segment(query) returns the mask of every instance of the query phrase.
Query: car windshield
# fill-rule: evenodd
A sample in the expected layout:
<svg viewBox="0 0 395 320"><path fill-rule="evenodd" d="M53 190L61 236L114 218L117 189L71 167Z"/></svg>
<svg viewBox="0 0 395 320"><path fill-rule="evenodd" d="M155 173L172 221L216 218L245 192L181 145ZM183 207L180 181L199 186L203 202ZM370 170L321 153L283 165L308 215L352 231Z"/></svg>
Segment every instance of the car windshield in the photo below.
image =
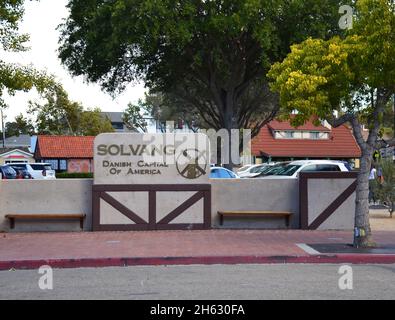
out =
<svg viewBox="0 0 395 320"><path fill-rule="evenodd" d="M2 168L4 169L3 170L6 175L15 175L16 173L16 172L13 168L6 166Z"/></svg>
<svg viewBox="0 0 395 320"><path fill-rule="evenodd" d="M10 165L10 166L15 169L24 170L26 169L26 165L22 164L14 164Z"/></svg>
<svg viewBox="0 0 395 320"><path fill-rule="evenodd" d="M35 170L39 171L46 170L52 170L51 165L37 164L31 164L32 169Z"/></svg>
<svg viewBox="0 0 395 320"><path fill-rule="evenodd" d="M242 167L237 171L240 172L245 171L249 169L250 167L251 169L251 165L247 165Z"/></svg>
<svg viewBox="0 0 395 320"><path fill-rule="evenodd" d="M281 163L283 164L277 164L273 166L267 167L261 172L261 175L266 175L266 176L270 175L274 175L285 167L288 164Z"/></svg>
<svg viewBox="0 0 395 320"><path fill-rule="evenodd" d="M273 175L284 176L291 176L302 166L298 165L287 165Z"/></svg>
<svg viewBox="0 0 395 320"><path fill-rule="evenodd" d="M249 173L260 173L268 167L266 165L262 165L260 166L255 167L249 171L251 172Z"/></svg>

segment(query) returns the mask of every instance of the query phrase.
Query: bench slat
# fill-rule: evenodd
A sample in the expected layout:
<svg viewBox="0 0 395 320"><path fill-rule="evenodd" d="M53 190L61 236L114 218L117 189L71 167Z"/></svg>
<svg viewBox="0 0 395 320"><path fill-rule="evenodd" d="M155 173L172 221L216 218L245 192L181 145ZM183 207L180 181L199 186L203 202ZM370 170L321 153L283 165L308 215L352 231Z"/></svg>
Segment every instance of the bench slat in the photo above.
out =
<svg viewBox="0 0 395 320"><path fill-rule="evenodd" d="M83 214L9 214L11 215L6 215L6 218L19 219L68 219L72 219L83 218L87 215Z"/></svg>
<svg viewBox="0 0 395 320"><path fill-rule="evenodd" d="M47 220L45 219L54 220L67 220L76 219L80 220L80 225L81 229L83 229L84 219L86 218L86 214L7 214L9 215L4 216L10 220L10 225L11 229L15 229L15 221L24 219L25 220Z"/></svg>
<svg viewBox="0 0 395 320"><path fill-rule="evenodd" d="M218 214L221 215L273 215L286 216L290 216L293 214L290 212L284 212L266 211L219 211Z"/></svg>
<svg viewBox="0 0 395 320"><path fill-rule="evenodd" d="M263 217L282 217L286 218L286 226L289 227L290 219L293 213L292 212L278 211L218 211L218 215L220 216L220 225L223 225L224 217L258 217L256 218Z"/></svg>

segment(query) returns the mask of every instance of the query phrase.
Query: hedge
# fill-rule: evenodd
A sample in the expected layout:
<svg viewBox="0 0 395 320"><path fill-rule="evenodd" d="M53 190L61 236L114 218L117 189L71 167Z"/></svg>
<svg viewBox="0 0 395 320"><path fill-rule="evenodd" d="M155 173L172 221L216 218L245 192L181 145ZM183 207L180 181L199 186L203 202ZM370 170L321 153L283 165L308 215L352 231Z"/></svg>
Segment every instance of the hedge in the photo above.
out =
<svg viewBox="0 0 395 320"><path fill-rule="evenodd" d="M57 173L56 176L56 178L61 179L92 179L93 177L93 173Z"/></svg>

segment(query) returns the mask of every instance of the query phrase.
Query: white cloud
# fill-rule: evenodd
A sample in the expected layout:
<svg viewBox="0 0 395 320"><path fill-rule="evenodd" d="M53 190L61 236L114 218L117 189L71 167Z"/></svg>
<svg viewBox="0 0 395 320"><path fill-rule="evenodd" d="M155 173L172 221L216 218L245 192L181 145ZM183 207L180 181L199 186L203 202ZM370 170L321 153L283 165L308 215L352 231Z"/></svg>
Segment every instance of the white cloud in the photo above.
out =
<svg viewBox="0 0 395 320"><path fill-rule="evenodd" d="M68 11L66 7L68 0L40 0L39 2L33 1L26 1L24 19L21 25L21 32L30 33L30 41L29 45L31 49L27 52L21 53L8 53L3 57L5 61L26 64L31 64L38 69L45 70L49 73L54 74L64 86L72 100L81 102L86 107L99 107L104 111L120 111L124 110L129 102L135 102L144 96L145 90L143 84L129 87L124 93L113 100L111 96L101 90L100 86L93 84L85 84L82 77L75 78L71 77L67 71L61 64L57 56L59 33L56 29L63 19L68 16ZM26 112L28 100L37 99L37 94L33 92L28 93L17 93L16 97L5 98L10 108L6 111L7 121L11 121L17 114Z"/></svg>

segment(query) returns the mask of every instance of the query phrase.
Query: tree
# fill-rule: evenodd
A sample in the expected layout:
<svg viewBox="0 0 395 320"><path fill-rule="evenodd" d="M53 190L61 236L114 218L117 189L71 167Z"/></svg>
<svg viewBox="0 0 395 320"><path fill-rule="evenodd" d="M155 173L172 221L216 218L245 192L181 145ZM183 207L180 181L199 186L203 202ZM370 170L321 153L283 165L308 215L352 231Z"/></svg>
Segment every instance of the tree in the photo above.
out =
<svg viewBox="0 0 395 320"><path fill-rule="evenodd" d="M381 160L378 165L382 172L383 176L383 181L377 181L375 191L378 198L382 203L387 205L390 215L391 219L395 210L395 167L392 158L388 158L390 159Z"/></svg>
<svg viewBox="0 0 395 320"><path fill-rule="evenodd" d="M17 64L7 63L0 58L0 108L6 108L7 106L3 98L4 92L14 96L17 91L28 91L35 87L41 93L54 84L53 78L31 67ZM29 39L28 35L18 33L19 23L23 16L24 12L23 6L24 0L0 0L0 51L19 52L27 50L25 44Z"/></svg>
<svg viewBox="0 0 395 320"><path fill-rule="evenodd" d="M339 1L325 0L320 1L312 0L235 0L231 1L215 0L211 1L195 0L172 1L138 0L100 1L69 0L70 16L62 27L60 58L74 76L83 75L90 81L100 83L103 88L113 93L123 90L128 83L142 79L154 93L170 93L184 102L186 113L191 106L198 111L208 127L215 129L252 129L253 136L257 135L262 127L275 116L278 110L278 95L270 91L266 75L272 63L283 58L293 41L303 41L308 35L327 38L337 31Z"/></svg>
<svg viewBox="0 0 395 320"><path fill-rule="evenodd" d="M101 133L114 131L109 119L103 117L99 108L85 110L81 104L76 102L70 101L68 95L61 85L55 85L52 90L46 92L44 96L46 103L30 102L28 113L32 115L35 119L36 130L38 134L63 135L97 135Z"/></svg>
<svg viewBox="0 0 395 320"><path fill-rule="evenodd" d="M194 132L196 132L200 129L208 129L210 128L207 123L193 104L187 103L182 99L175 95L170 93L163 93L159 92L157 93L151 92L145 95L144 108L148 111L151 116L159 125L162 131L166 131L165 123L169 121L172 122L185 124L188 128Z"/></svg>
<svg viewBox="0 0 395 320"><path fill-rule="evenodd" d="M109 119L104 117L100 108L89 109L89 108L80 114L79 123L79 128L76 135L89 136L96 136L102 133L110 133L115 131Z"/></svg>
<svg viewBox="0 0 395 320"><path fill-rule="evenodd" d="M147 125L148 125L146 120L143 115L147 116L146 106L145 106L143 101L140 98L137 104L135 104L129 103L127 108L124 112L123 116L123 120L127 128L132 131L137 132L147 132Z"/></svg>
<svg viewBox="0 0 395 320"><path fill-rule="evenodd" d="M383 113L383 121L381 135L384 137L395 137L395 101L393 101L388 104ZM395 99L395 94L394 97Z"/></svg>
<svg viewBox="0 0 395 320"><path fill-rule="evenodd" d="M22 113L15 117L15 121L6 123L5 128L6 136L9 137L14 136L18 136L24 134L29 135L33 135L35 131L34 126L31 120L23 116L23 114Z"/></svg>
<svg viewBox="0 0 395 320"><path fill-rule="evenodd" d="M394 2L386 0L358 0L356 4L356 17L353 28L342 38L336 36L327 41L319 39L309 39L297 45L292 46L291 52L283 62L275 64L268 75L273 79L272 88L280 94L281 107L288 113L297 109L298 113L292 121L295 126L302 124L313 116L328 120L335 127L349 122L352 126L354 135L362 152L361 167L358 176L356 196L355 231L354 246L368 246L373 245L369 220L368 187L368 180L374 151L380 148L382 142L379 138L379 133L382 122L382 114L395 89L395 9ZM367 123L370 132L367 142L362 138L361 123ZM337 118L334 111L338 112Z"/></svg>

